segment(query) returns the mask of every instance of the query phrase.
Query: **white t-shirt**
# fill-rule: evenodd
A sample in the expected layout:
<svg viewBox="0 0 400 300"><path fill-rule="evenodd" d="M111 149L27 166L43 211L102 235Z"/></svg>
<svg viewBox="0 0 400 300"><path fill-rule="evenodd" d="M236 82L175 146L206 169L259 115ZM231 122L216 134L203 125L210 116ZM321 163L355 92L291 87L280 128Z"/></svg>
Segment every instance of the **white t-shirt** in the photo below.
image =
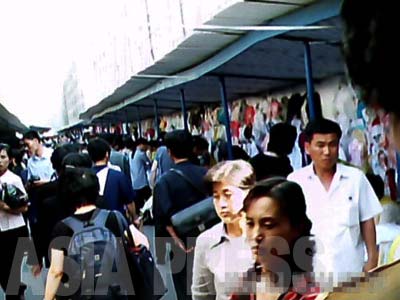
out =
<svg viewBox="0 0 400 300"><path fill-rule="evenodd" d="M0 231L5 231L21 227L25 225L25 222L23 217L21 213L17 215L8 213L2 210L0 210ZM12 172L8 170L0 177L0 187L2 183L4 183L11 184L15 186L19 189L26 194L26 192L22 182L21 178L16 175Z"/></svg>
<svg viewBox="0 0 400 300"><path fill-rule="evenodd" d="M296 182L302 187L305 196L307 207L307 214L313 224L312 233L317 241L314 259L314 272L323 272L324 278L333 278L335 282L348 280L352 276L362 272L364 261L364 243L361 233L360 222L367 221L382 211L382 207L365 175L358 169L341 164L337 164L337 169L328 192L326 191L313 169L313 164L294 172L288 176L288 180Z"/></svg>

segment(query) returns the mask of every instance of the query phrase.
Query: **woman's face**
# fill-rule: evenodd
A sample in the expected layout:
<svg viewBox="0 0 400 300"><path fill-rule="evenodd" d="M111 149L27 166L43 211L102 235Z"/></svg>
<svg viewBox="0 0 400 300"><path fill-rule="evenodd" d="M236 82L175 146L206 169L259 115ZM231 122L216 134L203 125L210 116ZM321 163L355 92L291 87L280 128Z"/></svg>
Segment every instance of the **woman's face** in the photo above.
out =
<svg viewBox="0 0 400 300"><path fill-rule="evenodd" d="M268 264L268 262L265 262L265 257L260 257L261 250L266 247L270 249L274 248L274 244L276 241L277 254L281 254L280 250L291 249L291 245L293 245L299 235L298 231L292 227L287 216L283 215L277 201L269 197L261 197L253 201L248 208L246 214L246 232L247 240L251 248L253 254L256 261ZM282 249L282 240L288 244ZM278 237L275 239L272 237Z"/></svg>
<svg viewBox="0 0 400 300"><path fill-rule="evenodd" d="M244 190L238 187L233 185L226 181L218 182L213 184L213 191L214 205L217 213L223 223L228 224L240 220L240 211L243 206L243 201L247 194L249 190Z"/></svg>
<svg viewBox="0 0 400 300"><path fill-rule="evenodd" d="M3 174L8 168L10 161L9 157L6 150L4 149L0 151L0 174Z"/></svg>

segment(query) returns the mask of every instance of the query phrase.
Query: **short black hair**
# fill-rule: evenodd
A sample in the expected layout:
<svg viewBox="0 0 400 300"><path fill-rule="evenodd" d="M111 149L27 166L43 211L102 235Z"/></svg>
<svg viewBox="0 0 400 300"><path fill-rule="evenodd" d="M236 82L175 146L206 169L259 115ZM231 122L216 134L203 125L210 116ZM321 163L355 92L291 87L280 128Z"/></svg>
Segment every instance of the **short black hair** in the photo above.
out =
<svg viewBox="0 0 400 300"><path fill-rule="evenodd" d="M62 167L65 168L68 166L80 167L87 168L91 168L93 163L89 155L85 153L70 153L66 155L62 161Z"/></svg>
<svg viewBox="0 0 400 300"><path fill-rule="evenodd" d="M171 132L170 132L165 135L165 145L170 151L173 156L179 159L185 158L189 158L192 156L193 148L193 144L192 135L188 131L184 130L176 130Z"/></svg>
<svg viewBox="0 0 400 300"><path fill-rule="evenodd" d="M23 160L24 151L20 149L12 148L11 151L11 158L14 158L17 164L20 164Z"/></svg>
<svg viewBox="0 0 400 300"><path fill-rule="evenodd" d="M144 138L138 138L136 141L136 145L140 145L141 144L145 145L149 145L149 141Z"/></svg>
<svg viewBox="0 0 400 300"><path fill-rule="evenodd" d="M342 132L339 125L335 122L330 120L321 118L322 119L316 119L309 122L306 127L304 131L306 141L310 143L312 139L314 134L332 134L332 133L337 135L339 141L342 135Z"/></svg>
<svg viewBox="0 0 400 300"><path fill-rule="evenodd" d="M11 147L8 144L4 143L0 143L0 151L5 150L10 160L12 157Z"/></svg>
<svg viewBox="0 0 400 300"><path fill-rule="evenodd" d="M64 158L65 157L70 153L77 152L76 148L74 145L70 144L66 144L56 148L53 152L50 159L52 163L53 167L53 169L57 171L59 174L62 168L62 162Z"/></svg>
<svg viewBox="0 0 400 300"><path fill-rule="evenodd" d="M88 168L71 167L67 167L60 178L60 183L62 190L65 194L66 199L70 199L72 203L71 204L76 208L85 205L91 204L95 204L98 197L99 189L99 182L97 176L94 171Z"/></svg>
<svg viewBox="0 0 400 300"><path fill-rule="evenodd" d="M110 154L111 150L109 143L105 140L101 138L95 138L91 140L90 140L87 147L87 152L88 150L89 155L93 162L97 162L104 159L105 158L107 153Z"/></svg>
<svg viewBox="0 0 400 300"><path fill-rule="evenodd" d="M205 151L208 150L209 146L209 144L208 142L203 136L199 135L195 135L194 137L193 135L193 146L197 148L197 150L201 151Z"/></svg>
<svg viewBox="0 0 400 300"><path fill-rule="evenodd" d="M26 132L23 135L23 140L27 139L30 140L37 139L40 143L41 141L41 140L40 136L38 132L33 130L30 130Z"/></svg>
<svg viewBox="0 0 400 300"><path fill-rule="evenodd" d="M270 151L274 152L279 155L287 155L292 152L297 135L297 131L295 127L289 124L285 123L278 123L271 127L269 140L267 148L269 152Z"/></svg>

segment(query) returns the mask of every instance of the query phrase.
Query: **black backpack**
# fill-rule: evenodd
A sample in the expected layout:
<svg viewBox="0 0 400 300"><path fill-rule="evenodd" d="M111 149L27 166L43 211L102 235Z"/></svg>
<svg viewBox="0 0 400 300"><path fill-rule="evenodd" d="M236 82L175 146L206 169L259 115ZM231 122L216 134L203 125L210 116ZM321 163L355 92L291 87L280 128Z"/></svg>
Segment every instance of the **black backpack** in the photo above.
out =
<svg viewBox="0 0 400 300"><path fill-rule="evenodd" d="M129 285L124 284L127 280L131 281L129 274L129 268L125 271L123 276L115 276L120 274L118 269L122 266L127 267L126 258L123 244L105 225L110 212L102 209L96 209L89 221L84 222L72 217L68 217L62 222L72 229L74 233L69 243L68 250L68 257L76 265L68 268L68 260L63 264L69 276L68 283L63 286L65 290L61 292L61 296L68 295L67 299L127 299L128 294L133 293L129 291ZM116 215L117 220L120 217Z"/></svg>

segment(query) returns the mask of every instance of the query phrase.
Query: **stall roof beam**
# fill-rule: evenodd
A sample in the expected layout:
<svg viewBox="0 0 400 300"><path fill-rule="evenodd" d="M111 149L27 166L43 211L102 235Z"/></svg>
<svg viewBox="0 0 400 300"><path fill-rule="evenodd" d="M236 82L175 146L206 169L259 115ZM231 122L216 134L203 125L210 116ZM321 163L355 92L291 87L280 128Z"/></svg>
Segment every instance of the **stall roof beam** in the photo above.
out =
<svg viewBox="0 0 400 300"><path fill-rule="evenodd" d="M253 79L260 80L281 81L288 81L292 83L303 83L305 82L305 78L292 78L265 76L252 75L238 74L231 74L227 73L221 74L215 73L211 73L205 76L211 76L220 77L222 76L226 78L246 79L255 80Z"/></svg>
<svg viewBox="0 0 400 300"><path fill-rule="evenodd" d="M156 83L129 97L117 104L109 107L98 113L95 113L91 116L85 113L80 116L84 118L87 117L97 118L103 115L123 108L163 90L194 80L213 70L227 62L253 45L259 42L288 32L288 30L278 30L276 31L257 31L248 33L237 41L231 44L210 58L190 69L176 74L179 78L168 78L157 81ZM277 26L285 26L289 24L295 26L304 26L318 22L338 15L340 11L341 0L328 0L315 2L308 6L268 22L266 25Z"/></svg>

